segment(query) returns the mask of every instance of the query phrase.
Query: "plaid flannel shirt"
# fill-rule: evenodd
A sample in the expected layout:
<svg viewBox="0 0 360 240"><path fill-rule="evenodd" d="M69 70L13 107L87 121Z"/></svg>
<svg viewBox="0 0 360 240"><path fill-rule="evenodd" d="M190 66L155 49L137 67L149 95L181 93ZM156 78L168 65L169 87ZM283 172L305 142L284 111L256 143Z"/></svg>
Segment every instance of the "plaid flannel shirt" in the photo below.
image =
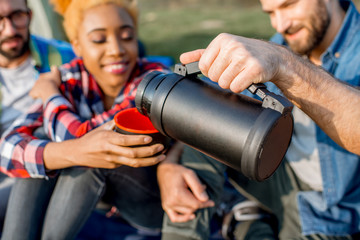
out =
<svg viewBox="0 0 360 240"><path fill-rule="evenodd" d="M1 141L0 150L0 170L10 176L14 177L29 178L44 178L52 175L52 172L47 172L44 166L43 157L43 152L46 145L51 140L45 140L34 137L35 131L41 127L44 127L46 134L54 141L61 141L76 138L112 119L116 113L121 110L135 106L134 101L137 87L140 82L147 73L154 70L161 71L168 71L163 65L158 63L150 63L143 59L139 60L137 65L130 79L125 85L116 99L112 109L105 111L104 106L102 101L103 95L102 91L91 74L86 69L83 63L82 59L76 59L71 62L60 67L62 82L60 89L62 95L55 95L45 104L38 102L32 106L28 113L16 121L11 130Z"/></svg>

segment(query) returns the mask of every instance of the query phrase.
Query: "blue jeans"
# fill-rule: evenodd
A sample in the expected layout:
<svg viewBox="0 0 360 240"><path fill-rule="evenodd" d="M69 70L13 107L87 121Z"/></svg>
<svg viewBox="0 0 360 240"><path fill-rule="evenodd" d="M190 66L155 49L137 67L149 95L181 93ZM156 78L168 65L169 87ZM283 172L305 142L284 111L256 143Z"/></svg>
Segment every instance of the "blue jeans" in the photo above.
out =
<svg viewBox="0 0 360 240"><path fill-rule="evenodd" d="M3 231L2 240L9 239L25 240L29 239L40 239L42 226L48 204L57 179L44 180L46 179L24 179L18 178L13 185L9 200Z"/></svg>
<svg viewBox="0 0 360 240"><path fill-rule="evenodd" d="M81 168L73 168L63 170L56 186L48 208L43 230L43 239L73 239L78 233L88 218L100 199L109 204L116 206L125 220L136 225L147 228L161 228L163 216L163 211L161 206L160 195L157 183L156 174L156 167L134 168L123 166L114 170Z"/></svg>
<svg viewBox="0 0 360 240"><path fill-rule="evenodd" d="M154 229L160 229L162 224L163 214L160 199L160 195L156 178L156 167L138 168L134 168L123 166L113 170L104 169L78 168L71 168L62 170L61 174L58 178L54 189L53 180L49 181L38 179L19 179L20 187L12 194L13 201L9 205L11 210L9 216L7 216L4 231L3 240L9 239L13 240L18 239L38 239L42 229L42 239L74 239L85 223L98 202L101 198L104 202L117 206L123 218L134 225ZM41 219L46 211L43 227Z"/></svg>
<svg viewBox="0 0 360 240"><path fill-rule="evenodd" d="M105 202L115 206L119 209L122 218L137 228L141 227L153 230L162 230L162 239L209 239L211 218L216 208L207 208L198 210L194 220L184 223L172 223L163 212L161 205L160 196L156 175L156 166L144 168L134 168L123 166L114 170L82 168L71 168L63 170L57 180L29 179L18 179L16 185L21 186L14 188L9 206L11 214L6 217L6 223L3 240L26 240L41 239L74 239L82 228L100 199ZM202 159L203 154L186 147L180 163L196 171L199 177L207 187L209 197L219 204L223 182L222 172L223 164L208 158L198 162L193 160ZM45 218L43 225L41 219Z"/></svg>
<svg viewBox="0 0 360 240"><path fill-rule="evenodd" d="M1 235L1 231L4 221L6 210L7 205L11 189L11 188L15 181L15 179L11 178L0 172L0 237Z"/></svg>

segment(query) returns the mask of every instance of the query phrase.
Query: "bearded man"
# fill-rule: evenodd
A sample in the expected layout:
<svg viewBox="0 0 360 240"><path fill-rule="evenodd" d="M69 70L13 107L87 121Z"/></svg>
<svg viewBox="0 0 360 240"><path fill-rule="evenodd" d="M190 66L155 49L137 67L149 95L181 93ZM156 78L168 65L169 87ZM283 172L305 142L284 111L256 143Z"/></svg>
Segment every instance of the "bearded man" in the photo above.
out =
<svg viewBox="0 0 360 240"><path fill-rule="evenodd" d="M207 48L183 54L180 58L183 64L198 61L203 74L224 88L229 88L235 92L241 92L252 83L271 81L267 86L270 91L284 95L296 105L293 111L294 121L294 134L289 148L284 160L272 177L261 183L252 181L235 171L229 171L228 175L235 188L275 216L278 223L271 218L238 222L230 235L238 239L359 239L360 225L360 160L359 156L346 150L350 149L358 153L358 149L349 146L360 146L346 141L352 137L343 137L351 135L351 129L358 128L356 115L346 110L357 108L358 99L354 98L350 99L345 96L347 92L354 96L351 86L360 86L360 14L350 0L260 0L263 11L269 14L272 26L278 31L271 41L291 49L295 55L283 47L258 40L227 34L221 34L211 42ZM180 221L187 221L186 217L195 213L196 205L190 205L188 201L174 198L170 188L163 185L163 206L183 217ZM197 153L193 149L185 148L184 154L181 160L184 165L197 165L194 170L201 180L201 170L206 168L206 161L208 157ZM167 165L163 164L158 170L158 177L181 182L174 174L170 177L162 169ZM331 87L333 91L332 97L322 93L327 92ZM342 122L341 113L351 117ZM219 179L214 181L221 181L223 176L219 175ZM334 86L340 87L337 92ZM352 138L351 142L359 142Z"/></svg>
<svg viewBox="0 0 360 240"><path fill-rule="evenodd" d="M59 65L70 60L75 56L70 45L65 43L54 40L48 40L34 35L30 35L29 26L32 15L32 11L28 8L26 0L0 0L0 82L1 96L0 103L1 108L0 125L0 135L4 132L34 101L28 94L40 73L49 71L51 65ZM8 177L1 173L2 168L7 168L0 165L0 234L2 226L9 195L14 179Z"/></svg>

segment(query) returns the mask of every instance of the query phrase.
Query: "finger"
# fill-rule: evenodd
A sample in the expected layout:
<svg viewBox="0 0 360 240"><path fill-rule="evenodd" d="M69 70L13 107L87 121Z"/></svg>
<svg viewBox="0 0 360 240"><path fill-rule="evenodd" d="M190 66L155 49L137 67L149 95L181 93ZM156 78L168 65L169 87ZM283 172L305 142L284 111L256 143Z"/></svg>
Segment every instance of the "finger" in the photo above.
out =
<svg viewBox="0 0 360 240"><path fill-rule="evenodd" d="M221 82L219 81L222 74L229 66L229 62L224 59L228 59L228 57L223 54L219 53L215 58L213 62L210 66L208 70L207 76L211 80L215 82L218 82L220 87L225 88L227 83L226 82ZM224 83L226 83L225 86ZM227 84L230 85L230 83Z"/></svg>
<svg viewBox="0 0 360 240"><path fill-rule="evenodd" d="M211 41L211 42L208 46L203 53L199 62L199 67L202 73L209 78L214 81L217 82L218 78L214 78L214 76L211 76L215 79L211 79L209 75L209 71L217 58L221 50L221 42L229 35L227 34L219 34L215 39ZM218 59L223 61L225 59Z"/></svg>
<svg viewBox="0 0 360 240"><path fill-rule="evenodd" d="M194 209L184 206L173 206L170 208L176 212L176 213L184 215L192 215L190 214L196 213L194 212L198 209Z"/></svg>
<svg viewBox="0 0 360 240"><path fill-rule="evenodd" d="M201 182L195 173L196 172L190 171L185 174L184 175L184 179L186 183L197 200L204 202L209 200L209 197L207 193L206 192L206 186L201 183Z"/></svg>
<svg viewBox="0 0 360 240"><path fill-rule="evenodd" d="M144 145L149 144L152 140L153 139L149 136L147 135L128 135L119 133L112 131L108 131L108 135L107 138L111 143L116 145L123 146L127 147L132 146ZM106 127L111 127L111 124L110 124Z"/></svg>
<svg viewBox="0 0 360 240"><path fill-rule="evenodd" d="M238 93L243 91L249 87L252 83L257 83L261 82L261 78L262 74L260 69L259 69L255 66L248 66L240 72L238 74L233 80L230 85L229 89L233 92Z"/></svg>
<svg viewBox="0 0 360 240"><path fill-rule="evenodd" d="M218 81L219 86L225 89L229 89L232 82L234 81L238 74L244 70L244 68L241 64L233 62L221 73L221 75Z"/></svg>
<svg viewBox="0 0 360 240"><path fill-rule="evenodd" d="M115 144L111 143L113 142L107 142L105 146L105 151L116 154L126 157L131 158L143 158L150 157L164 150L164 146L161 144L156 144L148 146L148 145L141 146L138 142L134 145L128 146L123 146ZM143 142L140 143L143 144Z"/></svg>
<svg viewBox="0 0 360 240"><path fill-rule="evenodd" d="M181 214L188 215L189 215L196 212L198 210L204 208L212 207L215 206L214 202L210 200L202 203L199 203L196 208L188 207L190 206L181 206L179 205L173 206L170 208L177 212Z"/></svg>
<svg viewBox="0 0 360 240"><path fill-rule="evenodd" d="M207 200L209 201L201 202L200 204L198 208L198 209L207 208L213 207L215 206L215 202L211 200Z"/></svg>
<svg viewBox="0 0 360 240"><path fill-rule="evenodd" d="M124 157L122 156L115 159L114 158L114 163L129 166L135 168L152 166L156 164L165 159L165 155L158 155L160 156L156 156L147 158L130 158Z"/></svg>
<svg viewBox="0 0 360 240"><path fill-rule="evenodd" d="M199 61L204 51L204 49L199 49L197 50L196 50L184 53L180 55L180 60L182 64L187 64L192 62Z"/></svg>
<svg viewBox="0 0 360 240"><path fill-rule="evenodd" d="M178 222L185 222L195 219L195 214L186 215L180 214L173 210L165 210L167 213L171 221L175 223Z"/></svg>

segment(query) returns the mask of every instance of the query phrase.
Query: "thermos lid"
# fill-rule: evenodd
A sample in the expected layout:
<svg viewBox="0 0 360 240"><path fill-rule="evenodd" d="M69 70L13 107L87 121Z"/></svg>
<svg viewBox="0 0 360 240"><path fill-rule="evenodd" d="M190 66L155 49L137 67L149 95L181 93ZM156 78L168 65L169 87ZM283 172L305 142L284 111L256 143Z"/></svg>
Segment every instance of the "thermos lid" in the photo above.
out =
<svg viewBox="0 0 360 240"><path fill-rule="evenodd" d="M257 119L246 141L241 158L241 172L246 176L253 180L262 181L266 179L272 175L281 163L286 153L291 140L293 129L293 119L291 114L285 114L281 115L272 109L264 109L264 110Z"/></svg>

